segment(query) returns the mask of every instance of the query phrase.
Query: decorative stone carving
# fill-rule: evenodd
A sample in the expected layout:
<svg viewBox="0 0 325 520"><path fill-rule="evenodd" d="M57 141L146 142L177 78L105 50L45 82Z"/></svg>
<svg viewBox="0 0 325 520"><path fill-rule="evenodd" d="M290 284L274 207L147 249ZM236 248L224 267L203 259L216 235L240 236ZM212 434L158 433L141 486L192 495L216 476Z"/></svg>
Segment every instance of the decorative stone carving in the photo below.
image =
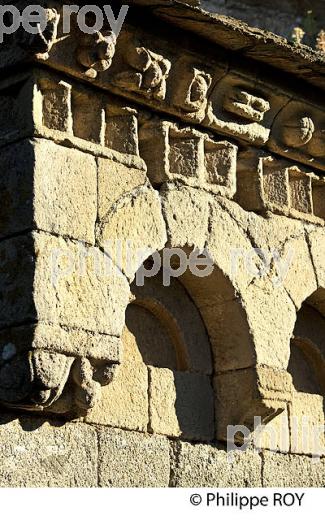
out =
<svg viewBox="0 0 325 520"><path fill-rule="evenodd" d="M92 34L82 34L80 38L80 44L76 51L76 57L79 64L86 69L84 75L90 79L95 79L99 73L106 71L111 65L113 57L115 53L116 41L116 35L112 32L108 32L106 35L99 32Z"/></svg>
<svg viewBox="0 0 325 520"><path fill-rule="evenodd" d="M262 98L249 93L241 89L234 88L227 92L224 101L224 108L228 111L236 115L248 120L259 123L263 121L265 113L270 110L270 103Z"/></svg>
<svg viewBox="0 0 325 520"><path fill-rule="evenodd" d="M298 148L305 145L312 139L315 128L313 121L309 116L303 116L297 120L298 119L289 120L285 122L282 129L283 135L283 140L285 144L293 148Z"/></svg>
<svg viewBox="0 0 325 520"><path fill-rule="evenodd" d="M209 136L191 128L180 128L169 122L145 123L140 130L139 136L140 140L140 154L147 163L149 178L154 185L161 184L165 182L179 180L190 186L199 186L218 194L232 197L236 190L236 163L237 147L229 142L212 140Z"/></svg>
<svg viewBox="0 0 325 520"><path fill-rule="evenodd" d="M50 8L45 8L44 11L46 18L46 29L42 32L40 31L36 34L27 33L21 26L16 35L16 40L19 46L26 50L31 54L35 54L38 59L42 60L46 60L49 58L49 54L53 46L57 39L59 20L60 22L60 15L56 9Z"/></svg>
<svg viewBox="0 0 325 520"><path fill-rule="evenodd" d="M134 69L133 71L119 72L114 78L113 82L116 86L139 93L149 98L159 101L164 100L166 95L166 81L168 77L171 65L170 61L166 59L161 55L154 52L144 47L135 47L131 45L125 50L125 59L128 65Z"/></svg>
<svg viewBox="0 0 325 520"><path fill-rule="evenodd" d="M77 85L75 81L67 82L56 74L46 72L35 71L23 76L13 77L8 88L0 89L0 146L8 143L29 137L43 137L64 143L69 141L71 145L85 151L96 152L107 157L118 157L118 160L144 169L144 162L139 158L138 135L138 111L130 105L126 105L118 98L105 93L100 95L87 86Z"/></svg>
<svg viewBox="0 0 325 520"><path fill-rule="evenodd" d="M298 100L291 100L280 112L275 119L269 144L271 150L299 161L309 166L312 161L313 167L324 170L325 166L325 113L319 110L314 106L309 103Z"/></svg>
<svg viewBox="0 0 325 520"><path fill-rule="evenodd" d="M274 112L276 103L273 102L271 111L271 101L264 95L257 93L255 84L250 85L246 78L242 78L233 74L228 74L225 78L221 79L215 86L209 98L209 104L205 124L211 128L219 132L234 136L242 140L251 142L255 144L266 144L270 132L269 128L274 116ZM273 97L269 93L268 97Z"/></svg>
<svg viewBox="0 0 325 520"><path fill-rule="evenodd" d="M208 101L208 92L212 82L212 75L202 69L197 68L193 63L193 59L184 58L178 61L180 62L174 65L175 69L173 89L171 97L171 102L176 108L181 110L183 115L194 122L200 122L204 119Z"/></svg>
<svg viewBox="0 0 325 520"><path fill-rule="evenodd" d="M14 343L8 343L2 347L0 363L0 402L7 407L38 411L48 409L54 413L71 413L77 415L86 413L88 409L92 408L100 397L101 385L106 385L111 381L114 367L103 362L98 366L92 364L88 358L76 358L53 352L39 350L17 353Z"/></svg>

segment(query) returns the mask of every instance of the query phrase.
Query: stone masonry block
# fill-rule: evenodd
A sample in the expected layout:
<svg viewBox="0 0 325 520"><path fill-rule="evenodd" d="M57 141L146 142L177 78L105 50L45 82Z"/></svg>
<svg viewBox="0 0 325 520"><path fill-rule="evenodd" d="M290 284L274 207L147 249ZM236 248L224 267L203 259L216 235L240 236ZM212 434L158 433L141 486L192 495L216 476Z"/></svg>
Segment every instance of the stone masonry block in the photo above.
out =
<svg viewBox="0 0 325 520"><path fill-rule="evenodd" d="M150 435L107 428L99 428L99 485L105 487L168 487L169 483L170 464L169 455L169 446L168 439L162 436Z"/></svg>
<svg viewBox="0 0 325 520"><path fill-rule="evenodd" d="M263 458L263 485L266 487L315 487L324 487L325 483L325 459L320 459L299 455L288 455L264 451L262 456Z"/></svg>
<svg viewBox="0 0 325 520"><path fill-rule="evenodd" d="M0 452L1 458L0 487L95 487L97 483L97 439L95 430L90 426L74 423L58 426L54 424L50 424L39 418L27 418L13 419L2 416L0 430Z"/></svg>
<svg viewBox="0 0 325 520"><path fill-rule="evenodd" d="M109 159L98 158L98 216L100 220L104 218L113 205L115 203L122 197L132 191L136 188L145 184L147 180L146 171L130 167Z"/></svg>
<svg viewBox="0 0 325 520"><path fill-rule="evenodd" d="M40 350L50 352L54 352L71 356L78 356L89 357L93 359L109 361L113 363L119 363L121 354L120 339L114 336L93 333L85 330L80 329L66 328L46 323L33 324L7 328L0 331L0 365L2 360L7 360L17 354L32 350Z"/></svg>
<svg viewBox="0 0 325 520"><path fill-rule="evenodd" d="M124 323L124 313L128 300L129 286L124 276L111 265L107 266L107 257L97 248L80 248L80 244L42 233L34 232L27 235L14 238L1 242L0 249L2 296L0 303L1 314L0 325L2 327L28 320L38 320L117 336L121 333Z"/></svg>
<svg viewBox="0 0 325 520"><path fill-rule="evenodd" d="M192 440L211 441L214 437L214 401L213 392L209 376L197 374L173 371L168 369L149 367L149 402L150 428L154 432L176 437L180 436L185 439Z"/></svg>
<svg viewBox="0 0 325 520"><path fill-rule="evenodd" d="M314 231L312 231L308 234L308 240L310 247L311 254L313 262L315 269L317 279L319 286L325 287L325 266L324 262L325 254L325 230L321 228Z"/></svg>
<svg viewBox="0 0 325 520"><path fill-rule="evenodd" d="M132 334L125 327L122 337L123 347L121 365L117 368L112 382L102 390L102 398L88 415L86 420L91 423L111 426L146 432L149 420L148 413L148 371L143 361Z"/></svg>
<svg viewBox="0 0 325 520"><path fill-rule="evenodd" d="M287 405L291 400L291 376L284 370L280 371L271 369L266 367L255 367L255 368L231 371L224 373L215 375L214 385L216 396L216 421L217 439L221 441L227 441L229 436L228 427L230 425L235 426L242 425L250 432L254 431L256 427L256 421L258 421L258 425L263 425L287 409ZM242 440L242 435L238 435L235 430L236 439ZM239 428L237 433L246 434L246 429L243 433Z"/></svg>
<svg viewBox="0 0 325 520"><path fill-rule="evenodd" d="M178 441L174 443L174 457L171 464L172 483L172 487L208 487L212 488L236 487L240 488L247 487L261 487L261 459L257 453L249 450L243 452L237 451L226 452L225 449L217 445L204 445L200 444L192 445L188 443Z"/></svg>
<svg viewBox="0 0 325 520"><path fill-rule="evenodd" d="M85 241L89 243L94 243L95 224L97 212L97 196L96 163L94 158L84 153L57 145L46 140L31 141L25 140L6 147L2 150L0 161L1 175L0 186L4 202L1 209L1 218L0 233L2 237L25 230L35 228Z"/></svg>
<svg viewBox="0 0 325 520"><path fill-rule="evenodd" d="M282 260L283 271L280 278L278 272L278 278L283 279L282 283L297 307L299 309L304 300L317 289L317 282L314 269L311 258L310 252L304 235L300 237L291 239L286 245L280 256ZM297 283L298 280L303 280L305 283Z"/></svg>
<svg viewBox="0 0 325 520"><path fill-rule="evenodd" d="M183 187L176 189L169 188L161 191L163 209L170 238L172 247L192 246L203 250L208 234L208 228L210 209L209 211L210 195L194 188Z"/></svg>
<svg viewBox="0 0 325 520"><path fill-rule="evenodd" d="M287 408L284 411L274 418L259 430L255 430L253 434L253 445L258 449L265 449L285 453L289 453L290 449L290 441L289 418Z"/></svg>
<svg viewBox="0 0 325 520"><path fill-rule="evenodd" d="M161 202L159 196L156 191L147 187L140 187L130 193L119 201L105 216L99 223L97 233L98 240L100 245L126 275L132 281L136 272L144 261L155 251L160 251L165 245L167 241L165 222L162 215Z"/></svg>
<svg viewBox="0 0 325 520"><path fill-rule="evenodd" d="M290 414L290 424L291 452L299 454L318 456L325 456L325 440L324 425L325 425L323 396L319 395L300 392L294 392L292 402L289 408Z"/></svg>

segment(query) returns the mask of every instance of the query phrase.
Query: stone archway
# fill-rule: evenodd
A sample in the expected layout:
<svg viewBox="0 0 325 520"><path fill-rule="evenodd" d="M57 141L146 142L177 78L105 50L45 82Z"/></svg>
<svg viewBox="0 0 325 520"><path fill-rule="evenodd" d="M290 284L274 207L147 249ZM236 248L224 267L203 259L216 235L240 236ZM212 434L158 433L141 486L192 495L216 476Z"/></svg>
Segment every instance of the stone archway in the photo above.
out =
<svg viewBox="0 0 325 520"><path fill-rule="evenodd" d="M128 241L129 237L134 237L127 253L112 258L132 284L138 268L153 252L161 251L166 247L180 248L185 251L207 248L214 267L213 273L205 278L197 278L187 270L179 279L194 302L203 320L208 333L212 349L216 411L216 439L227 440L227 426L239 424L254 429L254 416L259 416L264 423L283 411L290 400L290 377L286 370L289 357L290 328L294 321L295 309L284 287L274 288L269 280L259 280L241 264L239 269L234 269L231 260L233 252L237 250L253 252L252 261L257 267L261 260L254 251L252 241L242 225L238 225L238 206L231 202L225 209L216 198L204 190L169 184L162 188L159 194L150 187L143 187L125 197L114 207L100 224L99 241ZM281 309L281 321L275 325L275 310ZM145 429L146 425L144 420L140 428ZM253 217L264 221L262 217Z"/></svg>

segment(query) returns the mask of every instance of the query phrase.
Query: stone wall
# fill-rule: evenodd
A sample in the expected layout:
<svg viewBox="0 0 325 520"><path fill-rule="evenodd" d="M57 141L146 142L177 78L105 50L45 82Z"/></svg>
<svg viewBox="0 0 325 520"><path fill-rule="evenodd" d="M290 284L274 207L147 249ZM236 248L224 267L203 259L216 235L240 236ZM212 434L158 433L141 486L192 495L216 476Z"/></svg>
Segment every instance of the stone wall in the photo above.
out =
<svg viewBox="0 0 325 520"><path fill-rule="evenodd" d="M117 42L109 33L87 37L75 26L67 39L62 37L57 3L47 8L48 26L44 37L25 40L21 35L7 41L0 51L0 145L1 189L2 197L0 235L0 394L1 410L0 441L1 459L0 482L1 486L109 486L198 487L324 486L324 464L325 285L324 124L322 57L311 51L296 49L274 37L227 20L217 19L188 6L139 1L131 10ZM161 263L167 255L174 276L167 284ZM190 261L208 260L207 271L191 269ZM227 429L240 424L236 437ZM152 24L143 24L144 11ZM245 442L246 452L234 449Z"/></svg>
<svg viewBox="0 0 325 520"><path fill-rule="evenodd" d="M260 455L253 452L237 452L230 462L223 446L210 444L191 443L170 440L162 435L147 434L121 429L72 423L63 424L22 416L18 420L3 413L1 420L0 440L1 444L0 451L1 455L0 486L5 487L226 487L324 487L324 461L316 463L309 456L277 454L265 451Z"/></svg>

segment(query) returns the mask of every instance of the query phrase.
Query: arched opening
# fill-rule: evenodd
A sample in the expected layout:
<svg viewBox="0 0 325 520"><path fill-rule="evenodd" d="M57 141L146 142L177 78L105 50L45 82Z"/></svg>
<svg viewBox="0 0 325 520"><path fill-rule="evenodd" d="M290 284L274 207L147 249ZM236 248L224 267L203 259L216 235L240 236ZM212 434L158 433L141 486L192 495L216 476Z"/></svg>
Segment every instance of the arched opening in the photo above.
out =
<svg viewBox="0 0 325 520"><path fill-rule="evenodd" d="M238 424L238 417L250 424L252 418L247 416L255 413L250 401L257 402L254 383L256 360L254 344L242 303L230 281L216 265L206 276L200 276L189 267L175 278L171 278L169 286L165 286L162 271L152 277L145 278L143 286L136 283L137 277L131 286L132 299L126 311L126 325L123 336L123 343L133 346L133 351L137 351L148 370L149 404L149 431L190 440L210 441L216 438L226 440L227 424ZM252 381L249 395L243 400L241 389L248 381ZM176 256L171 263L175 271L180 267ZM184 248L188 258L193 249Z"/></svg>
<svg viewBox="0 0 325 520"><path fill-rule="evenodd" d="M319 289L302 304L301 308L297 314L297 318L291 342L290 357L288 368L288 372L291 374L295 391L299 392L312 394L325 395L325 318L323 314L325 298L323 290Z"/></svg>
<svg viewBox="0 0 325 520"><path fill-rule="evenodd" d="M142 286L138 286L135 280L131 286L132 300L127 308L123 341L129 351L131 344L133 351L137 349L148 371L148 383L149 431L190 440L212 441L214 437L214 402L212 380L212 365L209 339L201 316L190 296L179 280L171 278L169 286L164 286L162 271L152 277L146 278Z"/></svg>
<svg viewBox="0 0 325 520"><path fill-rule="evenodd" d="M292 377L292 401L289 407L291 446L292 452L308 454L319 454L325 451L324 425L325 365L325 295L324 289L319 289L304 301L298 313L290 346L290 355L288 370Z"/></svg>

